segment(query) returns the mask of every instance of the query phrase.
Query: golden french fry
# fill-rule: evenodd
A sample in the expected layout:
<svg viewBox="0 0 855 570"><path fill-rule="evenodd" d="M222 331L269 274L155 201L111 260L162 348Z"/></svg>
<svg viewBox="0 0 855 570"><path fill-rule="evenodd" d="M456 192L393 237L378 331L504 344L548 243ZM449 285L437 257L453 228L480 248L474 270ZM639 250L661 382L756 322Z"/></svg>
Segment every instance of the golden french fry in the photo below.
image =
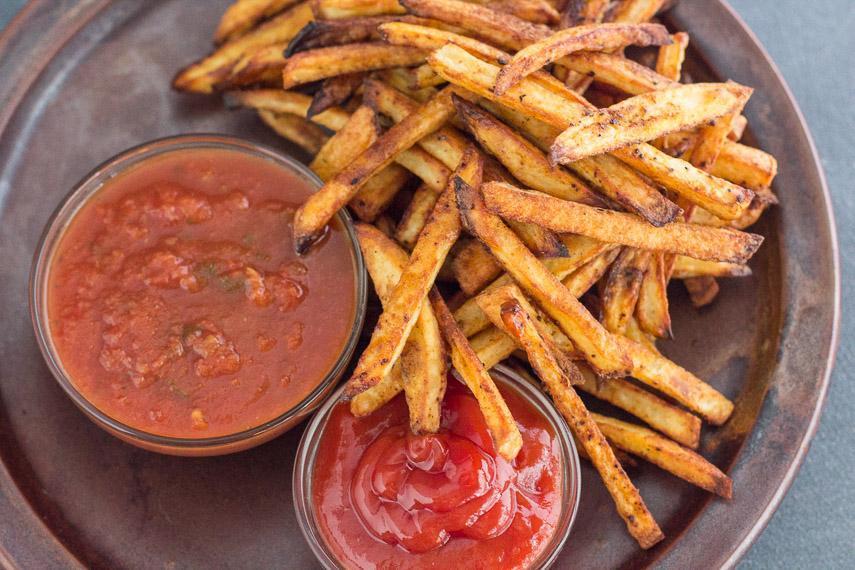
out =
<svg viewBox="0 0 855 570"><path fill-rule="evenodd" d="M224 101L227 107L246 107L278 113L288 113L297 115L304 118L308 118L308 111L311 104L312 98L301 93L286 91L278 89L256 89L252 90L227 92L224 96ZM317 123L334 131L340 130L350 119L350 114L343 109L335 107L311 117L312 122Z"/></svg>
<svg viewBox="0 0 855 570"><path fill-rule="evenodd" d="M423 64L416 67L408 68L403 68L409 79L411 89L415 91L428 87L434 87L445 83L445 80L434 72L428 64Z"/></svg>
<svg viewBox="0 0 855 570"><path fill-rule="evenodd" d="M435 432L440 428L440 404L445 391L446 371L444 347L437 320L426 298L422 303L417 322L407 340L401 355L399 373L403 380L402 386L405 392L410 416L410 427L414 433ZM381 302L387 302L399 280L408 260L407 254L379 230L366 224L356 224L356 232L366 265ZM370 408L366 401L375 402L382 400L377 394L387 394L392 391L390 385L397 385L395 368L372 390L372 395L360 398L365 392L355 397L351 402L351 408L363 411Z"/></svg>
<svg viewBox="0 0 855 570"><path fill-rule="evenodd" d="M452 315L439 293L434 287L430 293L430 301L435 312L443 335L450 348L453 367L476 398L498 453L507 459L513 459L521 449L522 439L517 426L508 408L491 377L456 324Z"/></svg>
<svg viewBox="0 0 855 570"><path fill-rule="evenodd" d="M526 21L539 24L554 24L558 22L560 16L555 7L545 0L489 0L481 3L488 3L493 8L499 11L508 13Z"/></svg>
<svg viewBox="0 0 855 570"><path fill-rule="evenodd" d="M409 74L405 72L405 69L398 67L378 71L373 73L381 81L387 83L394 88L413 100L419 103L423 103L432 98L438 93L437 89L432 87L427 87L417 90L411 89Z"/></svg>
<svg viewBox="0 0 855 570"><path fill-rule="evenodd" d="M397 21L417 21L424 23L429 21L409 16L387 15L383 16L361 17L338 19L320 19L314 20L305 26L291 41L283 54L288 57L300 52L316 48L380 40L377 27L385 23Z"/></svg>
<svg viewBox="0 0 855 570"><path fill-rule="evenodd" d="M388 215L383 215L378 217L374 223L375 227L388 237L392 237L394 233L394 223Z"/></svg>
<svg viewBox="0 0 855 570"><path fill-rule="evenodd" d="M432 188L426 184L422 184L414 193L410 202L400 220L395 231L395 240L409 250L413 247L429 217L441 193Z"/></svg>
<svg viewBox="0 0 855 570"><path fill-rule="evenodd" d="M405 12L396 0L315 0L314 9L319 19L335 20L391 14L401 14Z"/></svg>
<svg viewBox="0 0 855 570"><path fill-rule="evenodd" d="M410 173L404 168L397 164L390 164L371 177L348 203L348 205L361 221L372 222L385 210L398 192L407 185L411 179Z"/></svg>
<svg viewBox="0 0 855 570"><path fill-rule="evenodd" d="M586 24L599 23L604 20L610 4L610 0L586 0L580 1L574 0L566 2L561 14L560 27L565 28Z"/></svg>
<svg viewBox="0 0 855 570"><path fill-rule="evenodd" d="M581 236L568 236L563 240L568 252L567 258L544 259L543 264L558 280L562 280L601 254L613 248L611 245ZM474 299L469 299L455 311L455 319L466 336L471 336L489 326L490 321L479 307ZM511 275L504 274L490 284L487 288L496 288L512 283Z"/></svg>
<svg viewBox="0 0 855 570"><path fill-rule="evenodd" d="M441 193L447 182L451 172L443 163L418 146L414 146L401 152L394 161L403 166L422 180L424 184L437 193Z"/></svg>
<svg viewBox="0 0 855 570"><path fill-rule="evenodd" d="M608 108L592 111L587 115L570 120L570 125L554 142L550 154L553 163L568 163L585 157L599 154L653 139L669 133L690 128L723 116L742 106L751 93L752 89L733 84L695 83L651 92L633 97Z"/></svg>
<svg viewBox="0 0 855 570"><path fill-rule="evenodd" d="M608 23L606 24L588 24L565 29L557 32L544 39L529 45L518 51L500 72L495 85L495 92L500 95L527 75L552 63L567 54L582 51L610 51L630 45L646 46L667 44L672 41L665 27L657 24L630 24Z"/></svg>
<svg viewBox="0 0 855 570"><path fill-rule="evenodd" d="M617 22L639 23L649 21L662 8L667 0L625 0L619 3L611 17L612 21Z"/></svg>
<svg viewBox="0 0 855 570"><path fill-rule="evenodd" d="M503 217L538 224L558 232L570 232L584 235L603 241L621 244L641 249L678 253L699 259L743 263L753 255L762 243L763 237L727 228L716 228L680 222L673 222L665 227L657 228L630 214L600 209L551 197L544 194L520 189L504 183L490 182L481 186L485 201L490 210Z"/></svg>
<svg viewBox="0 0 855 570"><path fill-rule="evenodd" d="M328 109L345 103L362 83L364 77L364 73L350 73L329 78L323 81L322 85L314 95L310 106L307 112L307 117L309 118Z"/></svg>
<svg viewBox="0 0 855 570"><path fill-rule="evenodd" d="M739 141L742 137L747 127L748 122L747 118L743 115L738 115L732 119L731 124L731 129L728 134L728 138L733 141Z"/></svg>
<svg viewBox="0 0 855 570"><path fill-rule="evenodd" d="M202 93L211 93L217 83L227 78L233 65L246 54L272 45L290 41L313 17L310 2L302 2L246 34L224 44L207 57L180 70L173 80L172 85L177 90Z"/></svg>
<svg viewBox="0 0 855 570"><path fill-rule="evenodd" d="M247 53L236 62L225 78L216 82L213 87L213 91L221 91L260 85L271 87L281 86L281 71L285 64L286 58L284 54L287 44L275 44Z"/></svg>
<svg viewBox="0 0 855 570"><path fill-rule="evenodd" d="M644 459L694 485L727 499L732 498L732 482L730 478L698 454L646 428L599 414L591 414L608 441L618 448Z"/></svg>
<svg viewBox="0 0 855 570"><path fill-rule="evenodd" d="M739 143L731 142L723 145L717 159L710 169L710 174L728 180L745 187L757 191L768 189L777 173L777 161L773 156L761 150L743 145Z"/></svg>
<svg viewBox="0 0 855 570"><path fill-rule="evenodd" d="M576 72L584 75L591 76L599 82L616 88L630 95L637 95L664 88L675 87L677 83L643 65L619 55L599 52L580 52L566 56L561 60L564 65Z"/></svg>
<svg viewBox="0 0 855 570"><path fill-rule="evenodd" d="M668 338L672 337L671 328L671 323L667 293L667 276L665 255L661 252L653 252L651 256L639 290L639 294L635 309L635 317L640 327L646 332L660 338Z"/></svg>
<svg viewBox="0 0 855 570"><path fill-rule="evenodd" d="M309 166L322 181L326 181L332 178L367 148L374 143L380 130L374 110L366 106L362 106L353 113L346 124L331 137L327 142L317 153Z"/></svg>
<svg viewBox="0 0 855 570"><path fill-rule="evenodd" d="M499 262L520 286L524 288L557 323L561 329L573 342L597 371L605 375L624 375L628 370L628 361L613 338L543 264L530 252L498 217L486 210L480 197L474 189L459 184L457 191L457 200L463 222L467 229L487 246Z"/></svg>
<svg viewBox="0 0 855 570"><path fill-rule="evenodd" d="M435 207L431 217L420 235L401 277L376 325L369 344L363 353L347 385L346 394L352 396L379 383L396 362L417 318L421 304L431 287L448 253L460 233L460 216L454 201L455 186L464 185L466 179L477 185L481 180L481 159L473 147L467 154Z"/></svg>
<svg viewBox="0 0 855 570"><path fill-rule="evenodd" d="M515 301L505 305L502 314L505 331L523 347L534 369L546 387L557 407L586 451L612 498L619 514L627 526L628 530L642 548L650 548L665 537L644 503L638 491L620 465L613 451L580 398L573 388L570 379L538 332L530 315Z"/></svg>
<svg viewBox="0 0 855 570"><path fill-rule="evenodd" d="M720 287L714 277L710 276L703 276L699 277L694 277L686 278L683 282L689 294L692 303L694 307L699 308L709 305L714 301L720 291Z"/></svg>
<svg viewBox="0 0 855 570"><path fill-rule="evenodd" d="M650 252L628 248L624 248L614 263L611 268L602 293L603 317L602 321L605 328L614 334L625 334L627 323L634 313L643 279L650 257Z"/></svg>
<svg viewBox="0 0 855 570"><path fill-rule="evenodd" d="M214 36L215 43L219 45L243 35L252 29L260 22L271 17L297 3L297 0L238 0L228 7L221 18Z"/></svg>
<svg viewBox="0 0 855 570"><path fill-rule="evenodd" d="M257 111L260 118L280 136L296 144L310 154L317 154L329 138L320 127L297 115L285 113L277 113L263 109Z"/></svg>
<svg viewBox="0 0 855 570"><path fill-rule="evenodd" d="M749 266L724 262L704 261L684 256L676 256L672 273L672 278L679 279L685 279L697 277L739 277L750 276L752 272Z"/></svg>
<svg viewBox="0 0 855 570"><path fill-rule="evenodd" d="M363 72L393 67L418 65L425 62L425 52L417 49L390 45L383 43L357 43L315 49L301 52L288 58L282 71L283 88L289 89L297 85L350 73Z"/></svg>
<svg viewBox="0 0 855 570"><path fill-rule="evenodd" d="M449 90L445 90L426 103L417 111L389 129L370 147L305 202L296 213L293 226L295 247L300 252L305 252L333 215L353 197L359 189L370 177L393 161L402 152L410 148L422 137L440 128L454 112Z"/></svg>
<svg viewBox="0 0 855 570"><path fill-rule="evenodd" d="M682 67L689 41L689 35L684 32L677 32L672 36L672 43L659 48L657 60L655 69L657 73L674 81L679 81L681 76Z"/></svg>
<svg viewBox="0 0 855 570"><path fill-rule="evenodd" d="M495 279L502 273L502 268L484 246L478 240L469 240L460 247L453 257L451 263L451 268L456 280L465 294L471 296L477 293Z"/></svg>

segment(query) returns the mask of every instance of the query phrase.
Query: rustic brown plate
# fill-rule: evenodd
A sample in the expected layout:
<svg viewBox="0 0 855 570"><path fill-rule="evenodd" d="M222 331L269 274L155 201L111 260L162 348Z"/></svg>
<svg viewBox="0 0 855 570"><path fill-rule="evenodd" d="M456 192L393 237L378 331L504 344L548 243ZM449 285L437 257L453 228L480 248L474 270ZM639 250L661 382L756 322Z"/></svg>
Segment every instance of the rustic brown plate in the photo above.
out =
<svg viewBox="0 0 855 570"><path fill-rule="evenodd" d="M248 112L224 112L216 99L181 96L169 91L168 83L177 68L209 49L211 32L228 1L33 0L0 37L0 321L4 326L0 338L0 566L39 568L73 567L182 568L313 567L315 563L296 526L289 485L300 429L257 449L231 456L202 460L153 455L119 442L89 422L66 397L47 370L38 351L27 313L27 275L38 236L55 205L81 176L105 158L142 141L173 134L202 131L235 134L274 146L283 146ZM837 255L830 203L816 155L800 114L777 70L748 29L722 1L684 0L667 17L676 28L690 31L694 48L690 71L697 79L712 75L744 82L758 89L748 108L753 140L778 157L781 170L774 188L782 201L757 228L768 239L753 263L754 277L723 283L721 298L711 309L696 313L675 288L675 340L666 352L738 401L736 414L726 427L705 433L703 451L734 477L734 501L722 502L646 465L630 472L669 538L650 552L641 552L628 536L593 471L584 471L581 509L574 532L558 563L562 567L731 567L761 531L793 479L818 422L834 353L839 309Z"/></svg>

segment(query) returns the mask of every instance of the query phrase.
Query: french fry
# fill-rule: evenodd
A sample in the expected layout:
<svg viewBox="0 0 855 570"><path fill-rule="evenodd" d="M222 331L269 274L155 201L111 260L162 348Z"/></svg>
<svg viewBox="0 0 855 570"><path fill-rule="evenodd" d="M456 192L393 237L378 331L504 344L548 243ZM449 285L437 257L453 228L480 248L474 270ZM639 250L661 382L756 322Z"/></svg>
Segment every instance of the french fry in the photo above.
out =
<svg viewBox="0 0 855 570"><path fill-rule="evenodd" d="M434 87L445 83L445 80L440 76L436 74L428 64L423 64L416 67L403 69L408 75L410 82L410 86L412 90L417 90L429 87Z"/></svg>
<svg viewBox="0 0 855 570"><path fill-rule="evenodd" d="M568 68L583 75L592 76L596 81L613 87L625 93L632 95L637 95L664 88L674 87L677 83L643 65L619 55L599 52L579 52L564 57L560 62Z"/></svg>
<svg viewBox="0 0 855 570"><path fill-rule="evenodd" d="M568 163L582 158L653 139L669 133L690 128L727 114L744 104L751 93L751 89L733 84L697 83L647 93L633 97L608 108L591 112L587 115L571 121L571 125L556 138L550 153L551 160L555 163Z"/></svg>
<svg viewBox="0 0 855 570"><path fill-rule="evenodd" d="M446 371L444 346L437 321L428 300L424 299L415 325L407 340L400 358L400 372L409 410L411 430L415 433L433 433L439 429L440 417L440 404L445 391ZM379 230L366 224L357 224L355 229L367 268L379 297L387 303L408 261L408 255ZM387 394L392 391L388 384L398 385L395 379L396 372L393 368L389 375L373 388L374 393ZM362 394L351 400L351 408L360 411L370 410L370 406L364 400L379 401L383 398L373 395L358 399Z"/></svg>
<svg viewBox="0 0 855 570"><path fill-rule="evenodd" d="M732 482L730 478L698 454L646 428L599 414L592 414L599 428L608 441L616 447L646 460L692 484L727 499L732 498Z"/></svg>
<svg viewBox="0 0 855 570"><path fill-rule="evenodd" d="M315 0L314 9L318 18L330 20L355 18L391 14L402 14L404 11L396 0Z"/></svg>
<svg viewBox="0 0 855 570"><path fill-rule="evenodd" d="M518 428L508 408L491 377L456 324L454 318L437 290L434 287L430 293L430 300L437 317L443 335L450 348L452 365L477 400L487 426L490 431L497 452L508 460L513 459L521 449L522 438Z"/></svg>
<svg viewBox="0 0 855 570"><path fill-rule="evenodd" d="M619 3L611 17L612 21L616 22L639 23L649 21L661 9L667 0L624 0Z"/></svg>
<svg viewBox="0 0 855 570"><path fill-rule="evenodd" d="M418 146L414 146L401 152L394 161L403 166L420 178L429 188L438 193L442 191L446 184L451 172L443 163Z"/></svg>
<svg viewBox="0 0 855 570"><path fill-rule="evenodd" d="M451 269L462 291L469 296L475 295L502 273L502 268L484 246L477 240L466 241L454 255L451 262Z"/></svg>
<svg viewBox="0 0 855 570"><path fill-rule="evenodd" d="M603 206L604 202L582 181L563 169L555 169L550 166L546 157L541 151L488 113L461 98L453 97L458 115L472 134L485 149L492 154L520 181L538 190L559 198L576 201L591 205Z"/></svg>
<svg viewBox="0 0 855 570"><path fill-rule="evenodd" d="M489 0L490 6L499 11L508 13L526 21L538 24L556 24L560 16L557 10L545 0Z"/></svg>
<svg viewBox="0 0 855 570"><path fill-rule="evenodd" d="M308 112L312 98L301 93L285 91L278 89L258 89L243 91L235 91L224 94L224 102L229 108L246 107L278 113L288 113L297 115L304 118L308 118ZM335 107L313 116L311 120L334 131L341 129L349 120L350 114L343 109Z"/></svg>
<svg viewBox="0 0 855 570"><path fill-rule="evenodd" d="M445 90L426 103L417 111L389 129L370 147L305 202L296 213L293 228L295 238L294 243L298 252L305 252L333 215L356 194L359 189L370 177L393 161L402 152L412 147L418 140L441 127L454 112L449 90Z"/></svg>
<svg viewBox="0 0 855 570"><path fill-rule="evenodd" d="M678 32L672 35L672 43L668 45L664 45L659 48L656 65L655 69L657 73L674 81L679 81L681 76L682 67L689 41L689 35L684 32Z"/></svg>
<svg viewBox="0 0 855 570"><path fill-rule="evenodd" d="M432 98L438 93L437 89L432 87L427 87L417 90L413 90L410 85L410 78L403 68L398 67L378 71L373 73L376 77L407 96L418 103L423 103Z"/></svg>
<svg viewBox="0 0 855 570"><path fill-rule="evenodd" d="M466 228L487 246L499 262L518 284L526 290L574 343L598 372L608 376L624 375L628 370L628 361L613 338L560 282L519 240L497 217L486 210L475 190L460 184L457 189L457 200L463 222Z"/></svg>
<svg viewBox="0 0 855 570"><path fill-rule="evenodd" d="M530 317L518 303L510 303L502 310L505 329L525 350L534 369L546 387L555 404L586 451L612 498L619 514L624 521L628 530L642 548L650 548L665 537L644 503L637 489L628 478L593 418L573 388L569 379L539 334Z"/></svg>
<svg viewBox="0 0 855 570"><path fill-rule="evenodd" d="M701 426L701 420L696 416L678 407L624 379L614 379L602 382L587 366L579 365L583 380L578 389L609 403L637 417L655 429L681 444L692 449L698 448Z"/></svg>
<svg viewBox="0 0 855 570"><path fill-rule="evenodd" d="M751 268L745 265L721 262L703 261L684 256L676 256L672 273L672 278L679 279L685 279L697 277L739 277L750 276L752 273Z"/></svg>
<svg viewBox="0 0 855 570"><path fill-rule="evenodd" d="M416 20L422 23L428 23L423 19L406 16L376 16L372 17L358 17L343 19L324 19L314 20L305 26L291 41L284 52L286 58L300 52L317 48L379 40L378 26L384 23L405 20Z"/></svg>
<svg viewBox="0 0 855 570"><path fill-rule="evenodd" d="M271 17L297 3L297 0L238 0L228 7L221 18L214 36L215 43L219 45L243 35L252 29L260 22Z"/></svg>
<svg viewBox="0 0 855 570"><path fill-rule="evenodd" d="M743 115L738 115L732 119L731 124L731 129L728 134L728 138L733 141L739 141L742 137L746 128L748 123L747 118Z"/></svg>
<svg viewBox="0 0 855 570"><path fill-rule="evenodd" d="M385 215L380 215L374 222L374 226L379 230L386 236L391 238L394 233L394 223L389 216ZM365 391L367 392L371 390Z"/></svg>
<svg viewBox="0 0 855 570"><path fill-rule="evenodd" d="M283 88L289 89L297 85L350 73L363 72L393 67L418 65L425 62L425 52L416 49L379 43L358 43L320 48L298 53L288 58L282 71Z"/></svg>
<svg viewBox="0 0 855 570"><path fill-rule="evenodd" d="M242 36L224 44L207 57L188 66L178 72L172 83L173 88L182 91L202 93L211 93L217 83L227 78L233 65L245 54L272 45L290 41L313 17L309 2L302 2Z"/></svg>
<svg viewBox="0 0 855 570"><path fill-rule="evenodd" d="M724 261L744 263L756 252L763 240L762 236L725 228L716 228L680 222L674 222L663 228L654 227L635 216L621 212L610 211L562 200L538 193L519 189L505 183L489 182L482 187L485 201L490 210L504 217L538 224L558 232L570 232L584 235L600 240L648 250L677 253L704 260Z"/></svg>
<svg viewBox="0 0 855 570"><path fill-rule="evenodd" d="M396 362L417 318L421 303L427 295L449 251L459 235L461 228L460 216L454 201L455 186L465 185L465 179L475 184L481 181L481 158L473 148L464 158L446 190L437 203L430 219L420 235L401 277L376 325L369 344L360 358L344 392L351 397L379 383Z"/></svg>
<svg viewBox="0 0 855 570"><path fill-rule="evenodd" d="M284 53L287 44L275 44L247 53L236 62L227 75L213 86L213 91L225 91L255 85L263 85L271 87L281 86L281 71L284 67L286 60Z"/></svg>
<svg viewBox="0 0 855 570"><path fill-rule="evenodd" d="M558 280L562 280L613 247L609 244L581 236L569 236L563 240L568 251L567 257L551 259L545 259L543 263L547 270L553 274ZM490 325L490 321L479 307L474 299L469 299L455 311L455 318L461 329L467 337L472 336ZM504 274L490 284L487 288L497 288L512 283L511 275Z"/></svg>
<svg viewBox="0 0 855 570"><path fill-rule="evenodd" d="M297 115L285 113L276 113L266 110L258 110L258 114L262 121L275 131L279 135L297 145L310 154L317 154L329 138L320 127Z"/></svg>
<svg viewBox="0 0 855 570"><path fill-rule="evenodd" d="M370 107L362 106L353 113L346 124L335 134L328 141L317 153L309 167L323 182L332 178L368 147L375 142L380 130L375 113Z"/></svg>
<svg viewBox="0 0 855 570"><path fill-rule="evenodd" d="M412 249L431 213L441 193L423 183L415 192L410 202L400 220L394 234L395 240L408 250Z"/></svg>
<svg viewBox="0 0 855 570"><path fill-rule="evenodd" d="M768 189L777 173L777 161L773 156L761 150L738 143L732 142L723 145L717 159L710 169L710 174L730 181L755 191Z"/></svg>
<svg viewBox="0 0 855 570"><path fill-rule="evenodd" d="M710 276L704 276L700 277L692 277L684 279L683 282L689 294L693 306L697 308L701 308L710 304L714 301L720 291L720 287L714 277Z"/></svg>
<svg viewBox="0 0 855 570"><path fill-rule="evenodd" d="M389 164L370 178L359 190L348 204L360 220L367 222L372 222L386 209L396 194L409 183L411 177L408 171L398 164Z"/></svg>
<svg viewBox="0 0 855 570"><path fill-rule="evenodd" d="M642 280L638 298L635 309L635 317L640 327L646 332L660 338L668 338L672 337L667 288L666 262L665 255L661 252L651 253L647 269Z"/></svg>
<svg viewBox="0 0 855 570"><path fill-rule="evenodd" d="M683 160L672 157L650 145L635 145L614 151L615 156L655 181L693 203L701 206L717 216L727 220L737 219L744 214L755 194L750 190L709 174L703 170L695 167Z"/></svg>
<svg viewBox="0 0 855 570"><path fill-rule="evenodd" d="M624 248L610 269L601 297L603 306L603 324L606 329L615 334L625 334L627 323L634 313L645 271L650 258L649 252L628 248Z"/></svg>
<svg viewBox="0 0 855 570"><path fill-rule="evenodd" d="M698 414L714 425L721 425L728 419L733 410L733 404L719 392L681 367L659 354L654 350L640 343L617 335L616 340L632 361L631 376L670 397L691 411Z"/></svg>
<svg viewBox="0 0 855 570"><path fill-rule="evenodd" d="M322 85L312 98L312 102L307 112L307 117L310 118L315 115L328 109L345 103L362 83L364 77L364 73L350 73L329 78L323 81Z"/></svg>
<svg viewBox="0 0 855 570"><path fill-rule="evenodd" d="M500 72L496 81L495 90L499 96L524 77L546 66L571 53L582 51L610 51L630 45L646 46L667 44L672 41L665 27L657 24L589 24L561 30L544 39L529 45L517 52Z"/></svg>
<svg viewBox="0 0 855 570"><path fill-rule="evenodd" d="M567 0L561 13L560 28L567 28L586 24L601 23L604 19L610 4L610 0Z"/></svg>

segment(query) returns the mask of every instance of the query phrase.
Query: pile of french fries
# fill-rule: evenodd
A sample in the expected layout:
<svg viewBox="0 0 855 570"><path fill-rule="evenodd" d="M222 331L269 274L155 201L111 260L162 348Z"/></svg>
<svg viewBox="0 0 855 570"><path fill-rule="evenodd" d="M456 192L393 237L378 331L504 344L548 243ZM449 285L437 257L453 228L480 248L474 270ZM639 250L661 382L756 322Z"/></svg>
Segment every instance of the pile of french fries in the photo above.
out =
<svg viewBox="0 0 855 570"><path fill-rule="evenodd" d="M519 429L487 370L508 358L525 358L575 435L580 453L597 469L631 535L646 549L660 541L664 535L621 465L637 456L719 497L731 498L731 479L697 453L702 420L716 427L728 420L734 405L716 389L659 353L655 341L671 337L667 283L681 279L696 307L711 303L718 291L717 279L750 275L747 263L763 239L746 231L776 199L770 188L777 167L774 156L739 143L747 122L742 112L752 89L733 83L679 83L689 37L652 22L665 0L473 1L445 0L239 0L223 15L212 54L180 71L173 87L197 93L223 93L228 106L253 108L269 126L313 155L311 167L325 183L296 213L292 227L298 252L306 253L337 211L348 206L358 219L358 239L383 312L346 388L353 414L370 414L403 390L414 433L437 431L449 362L477 399L500 454L513 459L522 445ZM635 416L644 426L589 412L579 391ZM658 51L654 69L624 56L630 45Z"/></svg>

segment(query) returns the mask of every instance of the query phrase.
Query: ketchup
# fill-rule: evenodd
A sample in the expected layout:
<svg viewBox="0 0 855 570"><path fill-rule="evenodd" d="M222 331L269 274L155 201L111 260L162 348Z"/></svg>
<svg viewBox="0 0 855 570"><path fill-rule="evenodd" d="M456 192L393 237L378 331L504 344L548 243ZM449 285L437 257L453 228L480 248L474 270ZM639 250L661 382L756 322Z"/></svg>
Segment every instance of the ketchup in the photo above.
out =
<svg viewBox="0 0 855 570"><path fill-rule="evenodd" d="M448 567L449 563L477 568L523 568L535 561L552 538L562 509L562 476L559 442L548 420L513 389L499 387L523 435L523 449L512 462L498 456L476 400L462 384L452 379L443 403L441 429L438 434L416 435L409 432L405 399L401 395L368 417L354 418L345 402L337 405L331 413L319 445L313 480L313 499L322 534L336 556L346 567L373 568Z"/></svg>

